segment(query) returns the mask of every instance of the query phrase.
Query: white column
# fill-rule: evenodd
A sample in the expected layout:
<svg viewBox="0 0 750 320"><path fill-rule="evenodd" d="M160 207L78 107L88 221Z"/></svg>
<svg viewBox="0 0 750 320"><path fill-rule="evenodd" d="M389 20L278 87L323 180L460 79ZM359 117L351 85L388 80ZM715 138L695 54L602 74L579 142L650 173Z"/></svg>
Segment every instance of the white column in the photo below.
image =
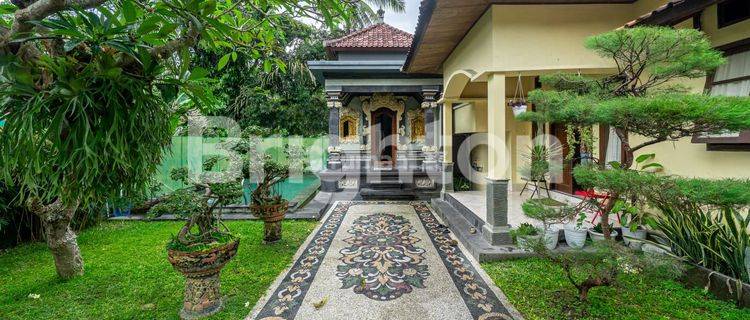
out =
<svg viewBox="0 0 750 320"><path fill-rule="evenodd" d="M507 171L510 161L507 155L506 150L506 97L505 93L506 81L504 74L491 74L488 79L488 101L487 112L488 130L488 174L487 178L493 180L505 180L509 179Z"/></svg>
<svg viewBox="0 0 750 320"><path fill-rule="evenodd" d="M443 162L447 164L453 163L452 154L453 148L452 144L453 126L453 105L452 101L447 100L443 102L442 125L443 130L442 135L444 157Z"/></svg>

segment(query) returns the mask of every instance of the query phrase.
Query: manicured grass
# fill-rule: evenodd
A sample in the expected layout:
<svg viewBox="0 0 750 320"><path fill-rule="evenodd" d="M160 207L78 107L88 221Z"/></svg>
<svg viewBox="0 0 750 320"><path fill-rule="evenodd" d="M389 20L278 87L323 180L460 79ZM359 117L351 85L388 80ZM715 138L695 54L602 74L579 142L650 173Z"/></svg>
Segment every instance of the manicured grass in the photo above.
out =
<svg viewBox="0 0 750 320"><path fill-rule="evenodd" d="M701 319L750 319L750 310L736 309L733 304L712 299L700 290L691 290L672 280L657 279L647 280L638 275L627 275L617 287L601 287L593 289L590 293L588 305L577 302L577 290L571 286L560 269L548 261L537 258L520 260L488 263L482 264L484 268L513 304L527 319Z"/></svg>
<svg viewBox="0 0 750 320"><path fill-rule="evenodd" d="M30 244L0 253L0 319L176 319L181 306L184 282L183 277L173 269L167 260L165 247L171 236L177 232L181 224L177 222L108 222L80 234L79 239L87 274L69 281L61 281L55 274L52 257L44 244ZM288 266L297 249L315 226L315 222L284 221L284 239L275 245L261 245L263 223L243 221L227 223L231 230L242 238L237 256L225 268L222 274L222 292L225 297L225 310L211 319L241 319L248 315L254 305L284 268ZM39 299L30 298L29 294L39 294Z"/></svg>

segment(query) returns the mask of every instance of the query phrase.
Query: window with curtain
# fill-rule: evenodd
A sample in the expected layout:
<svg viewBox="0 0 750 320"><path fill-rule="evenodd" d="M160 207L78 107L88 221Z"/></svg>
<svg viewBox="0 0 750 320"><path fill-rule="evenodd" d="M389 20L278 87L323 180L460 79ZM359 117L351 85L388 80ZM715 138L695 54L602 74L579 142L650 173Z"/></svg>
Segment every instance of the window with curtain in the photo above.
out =
<svg viewBox="0 0 750 320"><path fill-rule="evenodd" d="M724 50L727 57L727 63L719 67L712 76L708 78L707 88L711 95L734 96L750 96L750 47L745 42L747 41L742 41L742 47L737 47ZM708 143L708 150L726 150L730 149L745 150L744 145L750 145L750 131L742 132L727 132L719 134L703 135L694 138L692 142L701 143ZM738 146L743 146L743 148L738 148Z"/></svg>
<svg viewBox="0 0 750 320"><path fill-rule="evenodd" d="M615 162L622 163L622 144L620 139L616 133L614 128L610 127L608 136L607 145L605 152L605 164L608 168L612 168L611 167L610 163Z"/></svg>

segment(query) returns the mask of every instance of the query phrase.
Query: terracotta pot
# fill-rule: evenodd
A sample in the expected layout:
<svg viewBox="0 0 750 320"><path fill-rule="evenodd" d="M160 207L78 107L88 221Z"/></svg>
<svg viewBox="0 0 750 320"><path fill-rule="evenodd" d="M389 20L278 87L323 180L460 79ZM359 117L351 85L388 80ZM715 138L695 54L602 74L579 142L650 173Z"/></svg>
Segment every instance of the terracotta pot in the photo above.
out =
<svg viewBox="0 0 750 320"><path fill-rule="evenodd" d="M191 252L186 252L174 250L168 250L168 258L173 267L186 277L185 297L180 315L180 319L195 319L205 317L219 312L223 305L220 292L220 273L223 267L236 255L239 244L239 238L224 245L203 251Z"/></svg>
<svg viewBox="0 0 750 320"><path fill-rule="evenodd" d="M282 221L287 211L289 203L285 200L283 203L271 205L250 205L251 213L265 222L270 223Z"/></svg>
<svg viewBox="0 0 750 320"><path fill-rule="evenodd" d="M283 203L271 205L251 205L251 213L264 221L264 242L268 243L272 243L280 241L282 237L282 227L281 223L288 209L288 202L284 201Z"/></svg>

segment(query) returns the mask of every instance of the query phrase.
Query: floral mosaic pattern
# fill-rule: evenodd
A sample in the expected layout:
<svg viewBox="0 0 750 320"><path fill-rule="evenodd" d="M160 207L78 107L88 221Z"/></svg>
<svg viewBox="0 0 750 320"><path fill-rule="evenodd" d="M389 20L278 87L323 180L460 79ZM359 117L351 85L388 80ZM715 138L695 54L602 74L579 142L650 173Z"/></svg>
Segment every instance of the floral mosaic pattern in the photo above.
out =
<svg viewBox="0 0 750 320"><path fill-rule="evenodd" d="M425 249L415 246L422 240L413 235L417 232L405 217L384 213L377 213L359 217L353 222L353 227L347 232L353 236L342 240L350 245L340 250L341 256L339 260L344 264L338 266L336 275L342 280L342 289L352 288L355 293L363 295L373 300L384 301L393 300L412 292L414 288L425 288L424 281L429 276L428 267L424 262Z"/></svg>
<svg viewBox="0 0 750 320"><path fill-rule="evenodd" d="M316 274L345 215L349 208L354 203L341 203L336 206L331 213L328 218L308 245L304 253L296 262L272 296L256 318L264 320L281 320L294 318Z"/></svg>
<svg viewBox="0 0 750 320"><path fill-rule="evenodd" d="M412 204L430 237L446 267L450 272L451 277L459 290L473 317L479 320L499 320L512 319L510 313L500 301L481 276L461 250L453 244L452 238L446 234L443 227L435 217L432 211L426 203L418 202Z"/></svg>

